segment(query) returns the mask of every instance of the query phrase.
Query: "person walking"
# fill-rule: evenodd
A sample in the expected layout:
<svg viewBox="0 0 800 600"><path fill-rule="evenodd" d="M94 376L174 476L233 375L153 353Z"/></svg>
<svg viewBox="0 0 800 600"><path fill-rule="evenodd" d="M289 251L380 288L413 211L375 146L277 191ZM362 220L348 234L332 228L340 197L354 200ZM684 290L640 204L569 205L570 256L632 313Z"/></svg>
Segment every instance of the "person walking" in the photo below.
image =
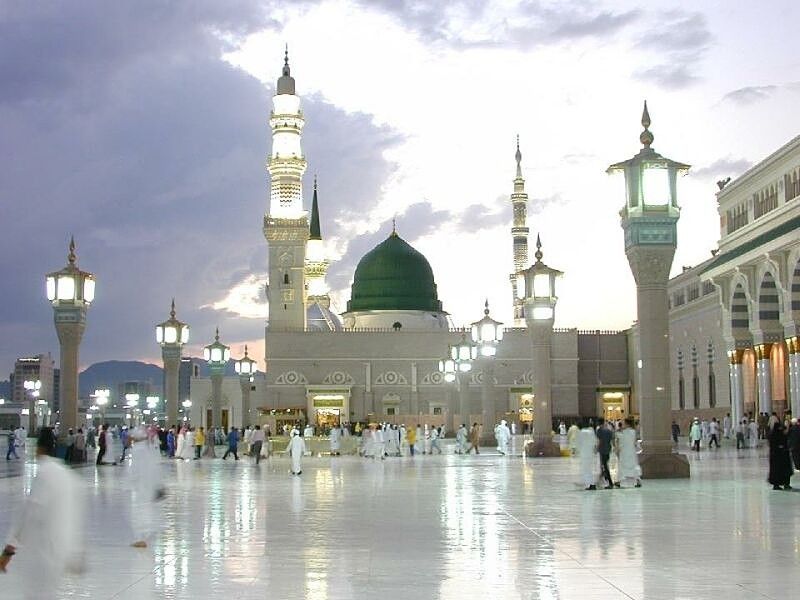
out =
<svg viewBox="0 0 800 600"><path fill-rule="evenodd" d="M239 461L238 452L238 443L239 439L238 430L235 428L231 428L227 436L228 447L226 451L223 456L224 461L230 454L234 454L235 460Z"/></svg>
<svg viewBox="0 0 800 600"><path fill-rule="evenodd" d="M709 437L708 448L710 449L715 444L718 450L720 446L719 441L719 437L720 433L719 424L716 419L717 418L713 418L709 424Z"/></svg>
<svg viewBox="0 0 800 600"><path fill-rule="evenodd" d="M27 430L21 425L15 430L15 439L16 437L15 445L20 455L24 458L26 451Z"/></svg>
<svg viewBox="0 0 800 600"><path fill-rule="evenodd" d="M306 451L304 440L296 429L292 429L291 436L287 449L287 452L291 459L291 473L294 475L300 475L302 472L302 458Z"/></svg>
<svg viewBox="0 0 800 600"><path fill-rule="evenodd" d="M751 420L748 424L748 428L749 446L752 448L758 448L759 430L759 426L756 420Z"/></svg>
<svg viewBox="0 0 800 600"><path fill-rule="evenodd" d="M616 433L616 447L618 459L618 480L614 486L621 487L621 483L626 480L631 479L634 481L634 487L641 487L641 468L639 464L636 448L636 432L633 426L633 419L627 418L622 423L622 429Z"/></svg>
<svg viewBox="0 0 800 600"><path fill-rule="evenodd" d="M606 490L614 487L608 464L612 448L614 433L606 426L604 418L598 418L598 426L596 432L598 443L598 452L600 457L601 471L602 476L607 482Z"/></svg>
<svg viewBox="0 0 800 600"><path fill-rule="evenodd" d="M747 427L746 421L747 420L743 419L736 423L735 430L736 448L737 450L742 449L746 447L745 439Z"/></svg>
<svg viewBox="0 0 800 600"><path fill-rule="evenodd" d="M723 432L723 437L726 439L730 438L732 434L731 426L732 426L730 413L726 413L726 415L723 419L723 426L722 424Z"/></svg>
<svg viewBox="0 0 800 600"><path fill-rule="evenodd" d="M37 600L43 600L59 597L63 590L59 584L65 573L81 573L85 568L84 534L87 529L85 515L86 506L82 487L73 473L55 458L56 437L51 427L40 427L36 446L37 464L36 475L30 487L30 492L12 525L10 535L0 557L0 572L6 572L13 558L20 553L19 566L25 586L24 597Z"/></svg>
<svg viewBox="0 0 800 600"><path fill-rule="evenodd" d="M410 455L413 457L415 454L415 447L417 439L417 429L414 427L409 427L407 431L407 440L409 448Z"/></svg>
<svg viewBox="0 0 800 600"><path fill-rule="evenodd" d="M435 425L431 429L430 440L431 438L431 445L430 454L432 455L435 449L439 454L443 454L439 443L440 430Z"/></svg>
<svg viewBox="0 0 800 600"><path fill-rule="evenodd" d="M330 445L330 452L331 456L337 456L340 454L341 440L341 430L338 425L334 425L331 429L329 437Z"/></svg>
<svg viewBox="0 0 800 600"><path fill-rule="evenodd" d="M481 428L477 422L474 422L472 427L469 433L469 441L470 445L465 454L469 454L474 448L476 454L479 454L479 445Z"/></svg>
<svg viewBox="0 0 800 600"><path fill-rule="evenodd" d="M194 456L195 452L195 432L192 427L188 427L184 435L184 442L183 451L181 457L184 461L192 460Z"/></svg>
<svg viewBox="0 0 800 600"><path fill-rule="evenodd" d="M101 427L100 433L98 437L98 443L99 447L96 459L96 465L100 465L105 464L103 460L108 448L108 439L106 435L108 429L108 425L104 423Z"/></svg>
<svg viewBox="0 0 800 600"><path fill-rule="evenodd" d="M570 426L567 431L567 444L571 454L571 456L575 456L577 453L577 440L580 429L574 421Z"/></svg>
<svg viewBox="0 0 800 600"><path fill-rule="evenodd" d="M791 421L787 436L787 442L793 464L794 470L800 471L800 424L795 416Z"/></svg>
<svg viewBox="0 0 800 600"><path fill-rule="evenodd" d="M586 423L581 429L578 434L578 442L577 447L579 459L579 469L583 486L585 490L596 490L597 472L597 448L598 440L595 432L590 423Z"/></svg>
<svg viewBox="0 0 800 600"><path fill-rule="evenodd" d="M259 425L256 425L254 430L252 432L250 438L251 455L255 455L255 462L257 466L260 462L262 449L265 438L264 432Z"/></svg>
<svg viewBox="0 0 800 600"><path fill-rule="evenodd" d="M205 443L205 432L202 426L196 430L194 441L195 451L194 459L198 461L201 457L202 448Z"/></svg>
<svg viewBox="0 0 800 600"><path fill-rule="evenodd" d="M86 462L86 440L82 428L78 428L77 432L74 437L73 444L73 450L71 454L71 462Z"/></svg>
<svg viewBox="0 0 800 600"><path fill-rule="evenodd" d="M691 426L689 434L689 439L692 446L692 449L699 453L700 450L700 444L702 437L702 431L701 426L699 420L695 418Z"/></svg>
<svg viewBox="0 0 800 600"><path fill-rule="evenodd" d="M769 467L768 482L773 485L773 490L791 490L790 479L792 472L791 460L787 443L787 437L783 423L779 421L774 424L768 436L769 448Z"/></svg>
<svg viewBox="0 0 800 600"><path fill-rule="evenodd" d="M19 457L16 451L16 437L13 431L9 430L7 436L7 440L8 444L7 451L6 460L10 460L11 455L13 454L14 458L19 459Z"/></svg>
<svg viewBox="0 0 800 600"><path fill-rule="evenodd" d="M673 418L671 425L671 434L674 446L677 448L678 443L678 439L680 435L680 427Z"/></svg>
<svg viewBox="0 0 800 600"><path fill-rule="evenodd" d="M460 454L464 454L466 450L468 435L466 424L462 423L456 433L456 442L455 453Z"/></svg>

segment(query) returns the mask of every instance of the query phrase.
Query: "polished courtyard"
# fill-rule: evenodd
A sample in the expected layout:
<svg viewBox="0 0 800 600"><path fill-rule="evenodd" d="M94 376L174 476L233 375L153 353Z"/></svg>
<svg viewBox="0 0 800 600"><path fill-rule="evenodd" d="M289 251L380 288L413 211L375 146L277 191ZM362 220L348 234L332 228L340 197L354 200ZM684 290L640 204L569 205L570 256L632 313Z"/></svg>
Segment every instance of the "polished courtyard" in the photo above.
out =
<svg viewBox="0 0 800 600"><path fill-rule="evenodd" d="M272 457L257 467L248 460L163 461L162 470L170 492L158 507L158 531L149 549L131 549L130 480L127 466L81 467L73 470L89 490L88 570L84 576L66 579L60 597L102 599L199 598L254 599L338 599L386 597L424 599L548 599L787 598L800 564L800 492L775 492L766 483L766 449L739 451L724 449L691 456L692 480L645 481L644 487L584 492L578 485L577 460L504 457L487 448L480 456L438 455L370 461L352 457L306 458L299 478L288 474L288 459ZM31 463L5 463L0 466L0 535L5 535L35 468ZM0 579L1 597L20 598L24 584L13 564Z"/></svg>

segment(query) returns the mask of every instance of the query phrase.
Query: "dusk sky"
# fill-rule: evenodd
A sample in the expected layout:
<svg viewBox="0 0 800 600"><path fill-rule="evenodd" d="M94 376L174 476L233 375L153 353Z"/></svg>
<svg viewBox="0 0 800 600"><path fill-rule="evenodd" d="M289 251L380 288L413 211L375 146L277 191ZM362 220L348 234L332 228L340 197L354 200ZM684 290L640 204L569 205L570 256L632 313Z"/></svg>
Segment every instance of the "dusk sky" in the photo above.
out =
<svg viewBox="0 0 800 600"><path fill-rule="evenodd" d="M270 186L265 164L270 144L268 115L286 44L307 121L302 143L308 162L304 191L309 202L314 174L318 175L322 232L334 259L328 278L339 313L344 310L355 266L362 255L387 236L396 214L398 233L430 259L444 308L458 327L480 318L485 297L499 321L511 321L511 204L515 135L520 135L532 241L541 232L545 262L565 272L559 290L556 327L623 329L635 319L635 288L624 253L618 212L623 203L622 181L605 175L606 166L638 153L642 100L648 99L656 152L694 166L678 187L682 213L673 273L709 258L719 236L715 180L737 176L800 133L800 3L790 0L753 2L656 0L645 3L614 1L457 0L445 2L401 0L263 2L227 0L98 2L4 2L0 8L0 192L2 199L0 346L0 378L5 378L17 356L59 351L50 306L45 297L44 274L65 266L69 236L75 235L79 266L96 274L98 286L81 349L81 365L108 359L139 359L161 364L153 326L168 317L170 298L175 297L179 317L193 327L189 355L212 341L215 325L237 358L247 342L254 357L263 357L267 247L261 229Z"/></svg>

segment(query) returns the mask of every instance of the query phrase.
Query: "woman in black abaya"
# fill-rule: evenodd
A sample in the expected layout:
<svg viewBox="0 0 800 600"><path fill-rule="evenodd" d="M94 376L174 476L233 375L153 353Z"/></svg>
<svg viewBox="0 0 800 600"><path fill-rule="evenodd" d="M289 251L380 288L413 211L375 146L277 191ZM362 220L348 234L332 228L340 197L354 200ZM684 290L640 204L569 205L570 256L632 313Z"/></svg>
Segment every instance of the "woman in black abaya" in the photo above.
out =
<svg viewBox="0 0 800 600"><path fill-rule="evenodd" d="M779 422L774 425L772 430L769 435L769 469L768 482L773 485L773 490L792 490L789 482L792 474L792 469L785 428L782 422Z"/></svg>

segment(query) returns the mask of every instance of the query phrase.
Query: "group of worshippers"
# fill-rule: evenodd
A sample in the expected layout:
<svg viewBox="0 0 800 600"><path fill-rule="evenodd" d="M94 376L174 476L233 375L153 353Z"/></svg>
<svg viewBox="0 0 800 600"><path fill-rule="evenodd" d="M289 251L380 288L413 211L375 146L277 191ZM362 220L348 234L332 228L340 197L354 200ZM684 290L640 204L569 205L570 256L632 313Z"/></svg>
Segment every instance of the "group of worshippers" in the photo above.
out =
<svg viewBox="0 0 800 600"><path fill-rule="evenodd" d="M399 457L407 455L414 456L418 454L442 454L442 447L440 442L446 435L445 425L438 426L418 425L407 428L405 424L373 423L361 431L361 443L359 449L359 454L366 458L383 460L387 457Z"/></svg>
<svg viewBox="0 0 800 600"><path fill-rule="evenodd" d="M795 471L800 471L800 424L796 418L780 420L776 418L774 422L770 416L771 427L767 436L769 447L769 462L768 483L772 485L774 490L792 490L790 480Z"/></svg>
<svg viewBox="0 0 800 600"><path fill-rule="evenodd" d="M689 432L689 442L691 447L694 451L699 452L703 441L707 444L708 449L715 447L719 450L720 444L720 437L721 433L725 429L720 427L720 424L715 417L709 421L705 419L701 420L696 417L691 424ZM675 441L675 435L673 432L673 441Z"/></svg>
<svg viewBox="0 0 800 600"><path fill-rule="evenodd" d="M641 469L639 465L637 451L637 436L632 419L625 419L618 430L612 423L600 418L596 427L588 420L575 435L581 481L585 490L596 490L601 481L605 481L604 490L622 487L623 483L632 482L634 487L641 487ZM613 481L609 466L609 462L612 452L616 452L618 468L617 482Z"/></svg>

